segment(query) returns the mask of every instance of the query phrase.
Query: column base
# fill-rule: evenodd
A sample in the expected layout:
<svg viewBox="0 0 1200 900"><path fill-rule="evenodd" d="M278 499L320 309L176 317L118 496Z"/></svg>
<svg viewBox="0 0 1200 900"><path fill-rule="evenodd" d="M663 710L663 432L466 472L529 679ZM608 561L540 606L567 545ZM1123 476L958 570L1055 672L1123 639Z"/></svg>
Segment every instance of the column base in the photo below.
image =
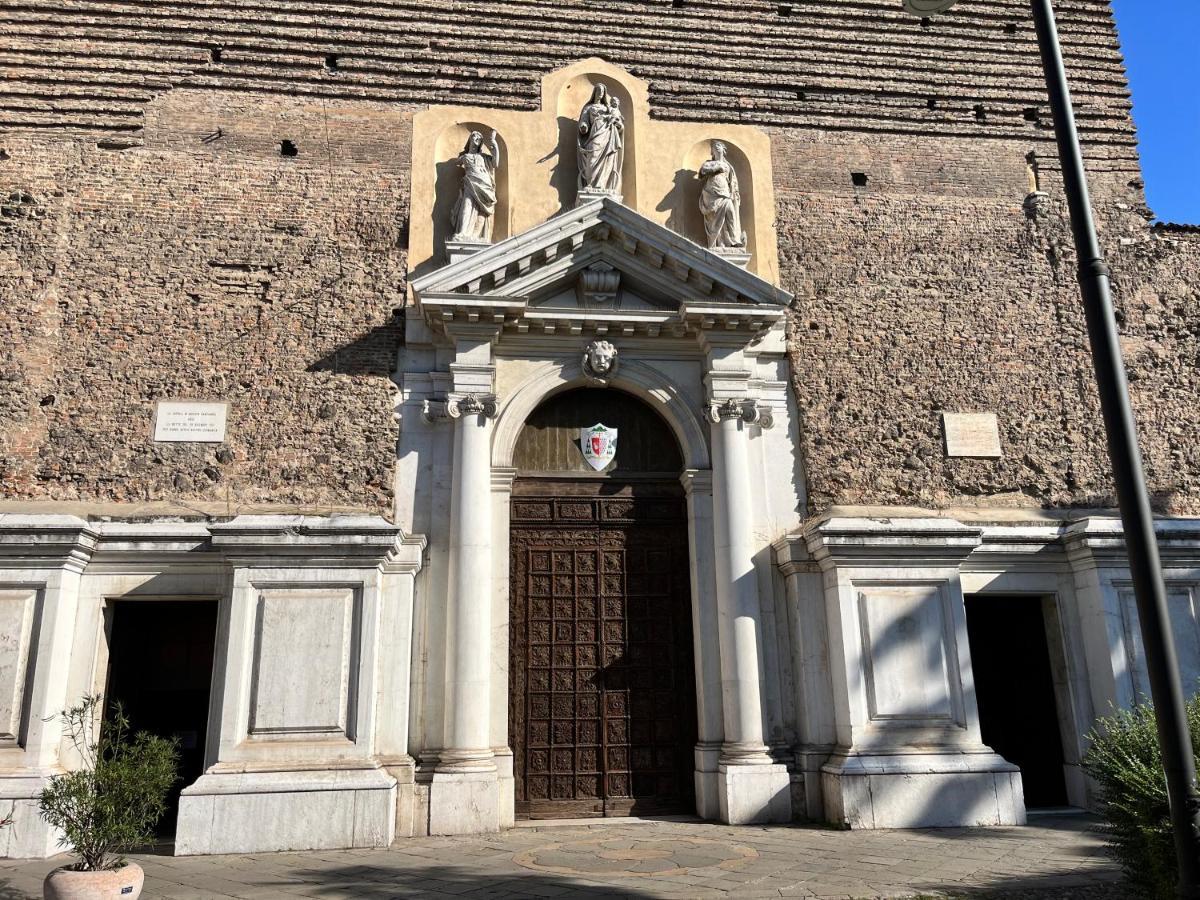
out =
<svg viewBox="0 0 1200 900"><path fill-rule="evenodd" d="M1020 770L993 752L871 755L834 753L820 771L826 821L853 829L1024 825L1026 820Z"/></svg>
<svg viewBox="0 0 1200 900"><path fill-rule="evenodd" d="M696 803L696 813L700 818L713 821L720 820L721 816L719 799L718 776L720 749L720 743L696 744L694 751L695 765L694 780Z"/></svg>
<svg viewBox="0 0 1200 900"><path fill-rule="evenodd" d="M461 835L499 832L501 824L500 776L494 766L491 771L456 772L452 771L436 771L432 774L429 785L429 835Z"/></svg>
<svg viewBox="0 0 1200 900"><path fill-rule="evenodd" d="M176 856L322 849L376 848L391 846L395 833L397 809L397 781L383 769L367 769L276 772L207 773L181 793L175 849Z"/></svg>
<svg viewBox="0 0 1200 900"><path fill-rule="evenodd" d="M37 798L49 779L40 775L12 775L0 779L0 820L11 817L12 821L8 826L0 827L0 858L29 859L43 859L63 851L59 841L61 832L47 824L40 814Z"/></svg>
<svg viewBox="0 0 1200 900"><path fill-rule="evenodd" d="M727 824L787 823L792 820L791 781L786 765L777 764L741 765L722 763L718 766L716 782L720 821Z"/></svg>
<svg viewBox="0 0 1200 900"><path fill-rule="evenodd" d="M497 770L499 794L499 825L501 829L510 828L515 825L515 784L513 754L510 748L505 747L494 749L494 758Z"/></svg>

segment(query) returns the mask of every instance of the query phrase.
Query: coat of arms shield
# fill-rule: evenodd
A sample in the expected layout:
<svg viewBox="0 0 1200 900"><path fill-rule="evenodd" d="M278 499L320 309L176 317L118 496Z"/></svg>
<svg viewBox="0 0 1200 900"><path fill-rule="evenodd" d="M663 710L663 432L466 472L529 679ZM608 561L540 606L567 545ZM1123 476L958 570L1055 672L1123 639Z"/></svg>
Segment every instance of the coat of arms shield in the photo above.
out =
<svg viewBox="0 0 1200 900"><path fill-rule="evenodd" d="M598 423L594 426L582 428L580 434L581 448L585 459L594 470L601 471L615 458L617 447L618 430Z"/></svg>

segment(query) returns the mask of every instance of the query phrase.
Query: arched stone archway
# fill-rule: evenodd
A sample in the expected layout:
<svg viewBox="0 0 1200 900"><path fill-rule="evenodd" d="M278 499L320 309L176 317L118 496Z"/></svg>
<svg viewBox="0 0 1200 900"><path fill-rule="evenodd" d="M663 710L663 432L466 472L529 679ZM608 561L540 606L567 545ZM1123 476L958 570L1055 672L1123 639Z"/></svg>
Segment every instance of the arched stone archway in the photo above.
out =
<svg viewBox="0 0 1200 900"><path fill-rule="evenodd" d="M612 388L627 392L643 401L667 422L680 447L684 470L706 470L711 467L707 431L686 395L675 385L664 379L661 372L635 360L622 362L621 371L607 382ZM547 361L533 369L500 403L492 441L492 461L494 467L507 468L512 466L517 439L529 416L538 406L554 395L590 384L578 359L570 362Z"/></svg>

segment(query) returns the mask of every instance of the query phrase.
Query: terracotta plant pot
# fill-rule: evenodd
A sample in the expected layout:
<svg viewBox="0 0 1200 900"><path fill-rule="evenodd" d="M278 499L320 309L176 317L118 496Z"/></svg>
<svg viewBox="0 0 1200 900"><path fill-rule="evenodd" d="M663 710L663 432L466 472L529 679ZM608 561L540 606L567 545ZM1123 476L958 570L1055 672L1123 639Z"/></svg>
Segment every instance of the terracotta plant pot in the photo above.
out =
<svg viewBox="0 0 1200 900"><path fill-rule="evenodd" d="M141 867L134 863L128 863L123 867L115 870L95 871L77 871L62 867L53 871L44 879L43 892L44 900L135 900L142 892L145 875Z"/></svg>

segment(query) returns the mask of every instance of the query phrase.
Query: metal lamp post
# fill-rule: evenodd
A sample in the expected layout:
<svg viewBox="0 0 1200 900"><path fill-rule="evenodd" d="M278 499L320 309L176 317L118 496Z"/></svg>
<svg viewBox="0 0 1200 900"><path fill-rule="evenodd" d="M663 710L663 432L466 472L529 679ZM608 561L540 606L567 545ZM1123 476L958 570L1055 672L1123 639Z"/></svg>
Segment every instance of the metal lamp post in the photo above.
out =
<svg viewBox="0 0 1200 900"><path fill-rule="evenodd" d="M1096 233L1077 130L1051 0L1030 0L1048 90L1079 269L1078 273L1108 446L1133 581L1167 787L1179 867L1179 895L1190 900L1200 900L1200 796L1197 792L1195 766L1157 545L1110 292L1109 272ZM948 10L957 0L901 0L906 11L924 18Z"/></svg>

